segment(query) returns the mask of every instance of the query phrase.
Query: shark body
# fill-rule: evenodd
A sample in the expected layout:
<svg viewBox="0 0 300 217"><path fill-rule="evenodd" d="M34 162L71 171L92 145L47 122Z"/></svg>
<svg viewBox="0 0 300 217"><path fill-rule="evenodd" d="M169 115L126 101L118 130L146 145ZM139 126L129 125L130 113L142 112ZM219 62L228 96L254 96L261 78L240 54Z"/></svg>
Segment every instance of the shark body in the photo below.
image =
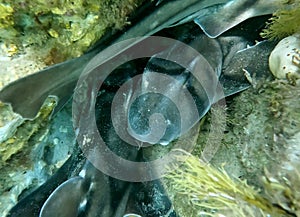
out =
<svg viewBox="0 0 300 217"><path fill-rule="evenodd" d="M171 1L162 2L156 6L152 5L150 9L154 9L153 12L145 17L119 36L109 39L105 45L96 46L87 53L80 57L63 63L52 66L34 74L19 80L5 87L0 93L0 100L6 102L11 103L15 111L26 118L33 118L48 95L56 95L60 99L57 109L60 109L72 95L78 79L81 73L91 59L101 52L105 46L138 36L147 36L152 35L163 29L174 26L193 21L211 38L217 38L225 32L248 18L272 13L280 7L276 0L188 0L175 0ZM9 216L37 216L44 217L53 215L53 206L58 209L56 213L64 213L67 207L58 205L56 201L57 197L68 201L67 195L71 186L75 187L81 190L71 195L74 197L65 204L76 213L81 207L80 202L85 199L89 199L84 195L88 195L84 185L86 182L80 177L71 178L68 174L74 174L74 165L84 161L73 156L69 160L53 178L22 201L13 208ZM229 95L246 88L245 87L234 84L231 80L220 75L221 77L229 87L225 95ZM95 191L101 190L101 188L109 188L108 183L104 183L96 180L94 184L97 188ZM95 177L96 173L93 168L88 170L92 173L89 177ZM95 209L89 213L89 216L97 216ZM146 187L147 191L151 188L150 185ZM251 53L253 49L245 52ZM250 61L246 57L245 62ZM237 88L229 88L236 85ZM108 214L112 211L108 209ZM33 202L36 206L32 207ZM242 52L238 55L242 56ZM125 207L123 210L127 211Z"/></svg>
<svg viewBox="0 0 300 217"><path fill-rule="evenodd" d="M241 22L251 17L272 13L282 6L277 3L281 0L229 0L189 0L183 1L177 0L161 2L158 6L152 5L149 10L154 10L148 15L121 34L116 37L112 37L102 43L97 43L100 45L78 58L71 60L52 66L14 82L10 84L0 91L0 100L12 104L14 111L20 114L25 118L34 118L42 104L48 95L55 95L60 99L56 110L59 110L71 96L77 81L81 73L89 61L96 55L103 50L105 46L138 36L149 36L165 28L194 20L210 37L216 37Z"/></svg>

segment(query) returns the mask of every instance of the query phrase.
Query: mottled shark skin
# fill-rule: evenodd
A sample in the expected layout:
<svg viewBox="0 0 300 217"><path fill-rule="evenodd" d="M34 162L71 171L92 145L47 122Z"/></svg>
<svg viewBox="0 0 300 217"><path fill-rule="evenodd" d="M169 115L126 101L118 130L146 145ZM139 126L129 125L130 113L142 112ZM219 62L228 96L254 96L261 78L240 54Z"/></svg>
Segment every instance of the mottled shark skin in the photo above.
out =
<svg viewBox="0 0 300 217"><path fill-rule="evenodd" d="M177 0L161 2L158 6L151 5L146 9L153 11L141 20L137 22L131 27L117 38L111 37L99 46L88 53L78 58L55 65L12 83L0 91L0 100L12 104L14 111L20 114L25 118L33 118L48 95L55 95L60 99L56 110L59 110L71 96L77 81L83 69L90 60L106 46L132 37L152 35L160 30L176 24L187 22L196 18L195 22L199 24L206 33L214 37L231 28L241 22L251 17L274 12L279 7L276 0L269 1L237 0L187 0L185 1Z"/></svg>
<svg viewBox="0 0 300 217"><path fill-rule="evenodd" d="M19 216L28 217L41 216L39 217L58 216L57 213L65 212L66 209L57 209L53 212L53 207L57 206L61 208L68 208L69 211L65 216L73 212L79 213L79 216L88 216L95 217L98 213L102 213L101 217L120 216L126 213L134 213L138 216L157 216L154 211L159 211L163 213L170 213L169 217L175 217L176 215L170 207L170 202L164 193L163 189L161 189L159 181L131 184L124 187L124 191L121 191L124 196L119 200L117 214L111 216L112 210L109 204L109 197L106 195L116 195L113 193L109 194L110 186L118 186L118 180L114 180L115 184L109 186L107 178L88 164L83 170L81 165L86 161L78 151L73 152L71 157L53 177L31 194L19 202L11 211L9 217ZM249 63L244 65L249 72L254 71L259 71L262 69L267 69L267 61L262 61L260 66L252 57L253 55L257 56L263 52L263 60L267 60L267 54L273 45L268 42L262 42L250 48L237 53L234 57L235 61L228 63L221 73L227 78L231 76L236 77L236 73L242 70L242 67L239 63L240 61ZM165 205L159 208L162 210L154 209L148 209L147 207L157 208L158 201L163 201ZM75 186L79 192L70 192L69 186ZM143 204L145 199L149 204L146 208ZM151 191L157 193L153 199ZM61 198L59 206L56 198ZM103 110L100 115L106 116ZM242 75L238 79L245 79ZM87 186L94 186L87 190ZM116 138L114 134L109 137ZM104 120L100 116L98 120ZM230 85L241 85L239 83ZM233 40L237 43L237 38ZM107 194L102 194L104 190ZM233 81L229 79L227 82ZM42 212L39 211L42 207ZM98 206L99 203L103 205Z"/></svg>
<svg viewBox="0 0 300 217"><path fill-rule="evenodd" d="M87 161L84 169L80 172L79 176L72 177L57 187L48 198L42 207L38 217L52 217L56 216L71 217L113 217L111 216L121 217L132 216L128 213L134 214L136 216L154 217L161 216L175 217L177 216L167 195L164 188L159 180L156 180L152 182L136 183L124 183L122 192L119 192L120 201L115 201L115 205L112 202L113 197L112 186L109 182L108 176L106 176L93 167L91 163Z"/></svg>
<svg viewBox="0 0 300 217"><path fill-rule="evenodd" d="M90 52L78 58L55 65L40 71L34 74L16 81L5 87L0 93L0 100L4 102L11 103L14 111L20 114L25 118L34 118L42 104L48 95L56 95L59 99L57 110L63 106L67 100L71 97L77 81L82 71L90 60L104 48L101 44ZM138 36L149 36L165 28L191 14L203 8L226 2L226 0L188 0L184 1L178 0L173 1L168 1L157 6L150 5L150 6L144 10L153 11L145 17L143 17L143 10L140 14L141 19L124 32L117 38L112 37L106 41L105 46Z"/></svg>
<svg viewBox="0 0 300 217"><path fill-rule="evenodd" d="M227 96L243 90L247 88L251 85L244 74L243 67L252 74L259 71L268 72L268 62L266 57L272 48L272 46L264 46L265 51L261 53L261 47L264 43L254 45L254 39L250 39L244 36L252 33L257 36L254 31L257 25L251 20L242 25L247 26L248 30L243 30L243 26L239 26L235 29L231 30L225 35L215 39L210 38L197 28L195 29L196 24L190 23L165 30L158 33L164 35L163 33L167 31L169 37L181 40L186 44L195 49L206 58L202 58L189 51L182 51L181 42L174 43L171 48L155 55L147 62L138 85L134 87L132 93L128 94L124 106L118 106L113 117L118 117L124 110L128 115L128 123L114 124L115 128L125 128L126 132L119 130L117 132L129 133L126 138L130 136L145 143L167 145L172 141L189 131L206 113L212 104ZM174 56L181 52L185 53L184 59L189 61L186 69L174 63L180 61L166 61L167 57ZM217 88L219 78L220 74L223 87ZM170 76L175 80L166 82L166 78L162 75ZM185 93L189 92L194 97L191 101ZM261 59L261 63L253 64L257 59ZM202 66L196 69L194 63L196 63ZM159 114L163 116L164 121L162 121L162 117L154 114ZM239 28L239 36L235 35ZM179 55L182 62L184 58ZM253 66L258 66L254 71ZM131 105L132 99L136 99ZM194 67L196 70L191 73ZM254 20L258 21L262 18Z"/></svg>
<svg viewBox="0 0 300 217"><path fill-rule="evenodd" d="M215 11L216 18L220 18L230 7L229 1L234 6L230 12L229 22L222 22L226 26L225 31L238 24L234 18L241 14L242 7L237 7L238 4L249 4L248 10L259 10L260 8L251 3L260 1L235 0L231 1L195 0L174 0L160 3L157 7L153 7L155 10L125 32L119 37L108 40L104 47L102 46L97 47L81 57L48 68L37 73L17 81L3 89L0 93L0 100L11 103L15 111L28 118L33 118L48 95L54 95L58 96L60 100L58 110L71 97L78 78L83 70L92 58L107 46L113 43L137 36L145 36L154 34L161 30L179 22L193 14L206 8ZM93 169L87 171L92 173L82 179L74 165L81 164L83 160L78 160L74 153L71 158L51 180L45 184L25 200L23 200L12 209L9 216L22 216L27 217L38 216L45 217L53 214L46 215L52 211L53 207L57 207L57 198L64 199L62 206L67 205L72 208L75 214L80 216L86 206L84 199L92 198L87 195L92 192L90 188L94 182L95 192L101 192L101 189L111 190L104 178ZM230 83L230 76L226 76L224 80L231 86L235 86L225 94L228 95L247 88L249 84L242 87L237 84ZM238 53L244 62L239 62L237 67L233 62L228 68L240 67L254 58L250 56L242 55L244 51ZM210 62L216 74L220 75L224 60L214 62ZM99 210L95 208L95 204L90 204L90 211L85 216L97 216ZM72 199L68 200L66 193L70 187L78 188L78 192L72 194ZM201 25L202 29L215 28L212 24L203 22ZM127 212L134 212L137 210L120 207L118 213ZM120 200L120 204L125 204L129 197L125 196ZM148 187L142 184L141 188L147 190L153 188L151 182ZM250 17L244 16L238 20L241 21ZM111 51L112 56L121 51ZM250 13L253 15L259 16L259 13ZM199 14L197 22L201 20L201 16ZM128 190L123 190L124 196ZM108 209L109 217L112 211ZM261 8L262 14L266 13ZM216 32L220 32L224 31L220 29ZM139 199L133 198L134 202ZM125 47L121 49L126 49L129 47ZM224 49L222 49L224 58ZM232 57L229 57L228 63ZM89 189L86 188L86 182ZM256 47L251 50L255 51ZM235 50L232 55L236 54ZM224 72L227 75L231 75Z"/></svg>
<svg viewBox="0 0 300 217"><path fill-rule="evenodd" d="M188 45L193 48L203 56L201 56L191 50L183 51L182 42L175 43L171 48L153 56L148 62L144 69L140 83L134 90L131 97L129 96L128 101L137 98L135 102L129 106L123 106L124 110L128 110L128 130L129 134L140 141L152 144L161 144L166 145L186 132L199 121L202 116L206 114L212 103L213 103L219 76L221 72L223 57L223 53L220 45L218 41L208 37L200 31L198 32L191 32L185 36L191 40ZM184 53L184 57L187 61L187 69L168 60L165 60L172 56L178 56L177 53ZM173 76L174 80L172 81L161 75ZM163 116L166 121L160 121L161 116L155 116L155 114L159 114ZM181 56L175 62L184 61ZM194 97L190 98L188 93L191 93ZM115 116L122 112L118 111ZM158 92L162 94L153 94ZM168 123L165 125L160 123ZM169 28L169 35L171 31Z"/></svg>
<svg viewBox="0 0 300 217"><path fill-rule="evenodd" d="M76 176L69 179L56 188L48 198L43 205L40 212L39 217L50 217L57 216L72 217L76 216L95 217L100 217L121 216L125 211L125 210L129 194L125 194L131 189L124 185L125 189L122 189L123 196L120 202L125 205L112 208L111 202L113 198L113 193L111 189L109 177L103 174L88 161L86 163L82 171Z"/></svg>

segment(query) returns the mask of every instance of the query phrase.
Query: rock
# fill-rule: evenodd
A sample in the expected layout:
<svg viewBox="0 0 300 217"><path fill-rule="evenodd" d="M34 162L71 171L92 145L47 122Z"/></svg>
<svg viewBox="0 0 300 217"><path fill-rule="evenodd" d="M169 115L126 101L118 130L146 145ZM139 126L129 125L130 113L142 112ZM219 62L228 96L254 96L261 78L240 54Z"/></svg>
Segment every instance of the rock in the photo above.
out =
<svg viewBox="0 0 300 217"><path fill-rule="evenodd" d="M11 105L0 102L0 143L1 143L11 137L16 130L18 126L22 124L23 122L23 118L19 115L13 112Z"/></svg>
<svg viewBox="0 0 300 217"><path fill-rule="evenodd" d="M299 77L300 75L300 36L299 34L295 34L293 35L285 38L280 41L271 53L269 59L269 66L272 73L276 78L287 78L291 76L295 77L293 76Z"/></svg>

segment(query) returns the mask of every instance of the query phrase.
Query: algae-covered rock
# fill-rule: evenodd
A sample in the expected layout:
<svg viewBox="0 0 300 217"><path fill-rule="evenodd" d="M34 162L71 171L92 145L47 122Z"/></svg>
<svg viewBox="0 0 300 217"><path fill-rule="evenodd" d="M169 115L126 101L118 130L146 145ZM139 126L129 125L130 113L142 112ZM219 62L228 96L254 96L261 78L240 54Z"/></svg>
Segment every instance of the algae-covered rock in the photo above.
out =
<svg viewBox="0 0 300 217"><path fill-rule="evenodd" d="M276 80L263 83L259 87L245 91L235 98L229 108L229 119L230 125L229 132L224 137L224 142L229 146L234 146L238 151L237 155L245 170L244 176L252 183L259 183L260 177L264 174L263 169L271 167L287 160L287 151L291 145L288 141L300 132L300 105L299 103L300 89L299 83L294 86L284 81Z"/></svg>
<svg viewBox="0 0 300 217"><path fill-rule="evenodd" d="M21 196L27 194L47 180L65 161L69 157L75 142L75 138L72 126L70 105L57 114L55 119L50 120L51 115L56 103L56 97L49 96L41 108L37 116L31 120L25 119L13 112L10 106L4 103L0 104L1 124L0 132L2 136L2 140L0 143L0 214L5 217L9 210L19 201Z"/></svg>
<svg viewBox="0 0 300 217"><path fill-rule="evenodd" d="M60 62L70 58L79 56L101 37L109 29L120 29L126 25L129 14L135 10L142 0L129 0L107 1L88 0L60 1L53 0L49 1L43 1L39 0L31 1L18 0L16 1L7 1L0 3L0 40L7 44L12 44L18 46L18 51L21 51L28 46L34 46L39 54L44 57L46 63L51 64Z"/></svg>
<svg viewBox="0 0 300 217"><path fill-rule="evenodd" d="M215 168L194 156L190 156L183 164L179 170L170 172L165 178L169 191L177 193L174 195L170 195L174 202L175 209L182 217L201 216L242 216L257 217L262 216L266 217L270 214L273 216L285 216L287 212L277 207L272 205L272 203L261 195L260 195L258 190L247 184L247 182L231 177L222 169Z"/></svg>
<svg viewBox="0 0 300 217"><path fill-rule="evenodd" d="M48 97L46 101L37 115L33 120L23 120L23 123L16 129L11 129L10 133L14 133L9 137L7 137L6 140L0 143L0 154L1 159L0 169L3 165L3 164L11 158L11 156L16 154L24 149L30 138L38 132L42 128L46 126L50 118L52 112L56 105L57 100L56 97ZM6 123L9 124L11 123Z"/></svg>
<svg viewBox="0 0 300 217"><path fill-rule="evenodd" d="M22 124L24 120L23 119L21 116L13 112L11 105L0 102L0 115L1 113L0 120L0 143L1 143L11 137L16 130L18 126Z"/></svg>
<svg viewBox="0 0 300 217"><path fill-rule="evenodd" d="M200 161L187 161L182 168L172 173L168 177L167 185L170 195L173 199L175 208L184 216L299 216L299 207L298 203L300 192L299 180L300 124L300 105L299 101L300 91L299 79L294 86L285 81L279 80L265 81L258 82L257 86L249 89L227 100L227 126L222 135L215 135L223 138L218 150L208 165ZM208 117L200 132L197 146L193 154L201 157L202 151L212 144L207 140L211 126L209 121L212 117ZM251 197L246 195L253 191L253 187L258 190ZM225 168L220 173L217 168ZM239 196L241 190L246 191ZM243 183L238 184L242 179ZM267 205L262 208L262 204Z"/></svg>

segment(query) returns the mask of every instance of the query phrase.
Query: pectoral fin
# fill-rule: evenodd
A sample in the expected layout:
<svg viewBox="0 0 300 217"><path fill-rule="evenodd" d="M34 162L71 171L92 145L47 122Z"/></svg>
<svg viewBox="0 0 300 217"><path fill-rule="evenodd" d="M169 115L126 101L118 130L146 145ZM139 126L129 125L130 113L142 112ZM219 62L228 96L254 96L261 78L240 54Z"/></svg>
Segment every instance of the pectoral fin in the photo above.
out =
<svg viewBox="0 0 300 217"><path fill-rule="evenodd" d="M80 205L84 199L83 194L84 196L86 190L84 187L84 180L82 177L78 176L68 180L59 186L50 196L46 201L41 210L39 217L49 217L56 216L73 217L78 215Z"/></svg>
<svg viewBox="0 0 300 217"><path fill-rule="evenodd" d="M213 38L217 37L226 31L237 25L242 22L252 17L270 14L274 13L278 9L283 7L279 0L258 0L254 1L244 0L233 0L225 4L221 4L209 7L201 10L197 12L198 16L193 20L209 37Z"/></svg>

